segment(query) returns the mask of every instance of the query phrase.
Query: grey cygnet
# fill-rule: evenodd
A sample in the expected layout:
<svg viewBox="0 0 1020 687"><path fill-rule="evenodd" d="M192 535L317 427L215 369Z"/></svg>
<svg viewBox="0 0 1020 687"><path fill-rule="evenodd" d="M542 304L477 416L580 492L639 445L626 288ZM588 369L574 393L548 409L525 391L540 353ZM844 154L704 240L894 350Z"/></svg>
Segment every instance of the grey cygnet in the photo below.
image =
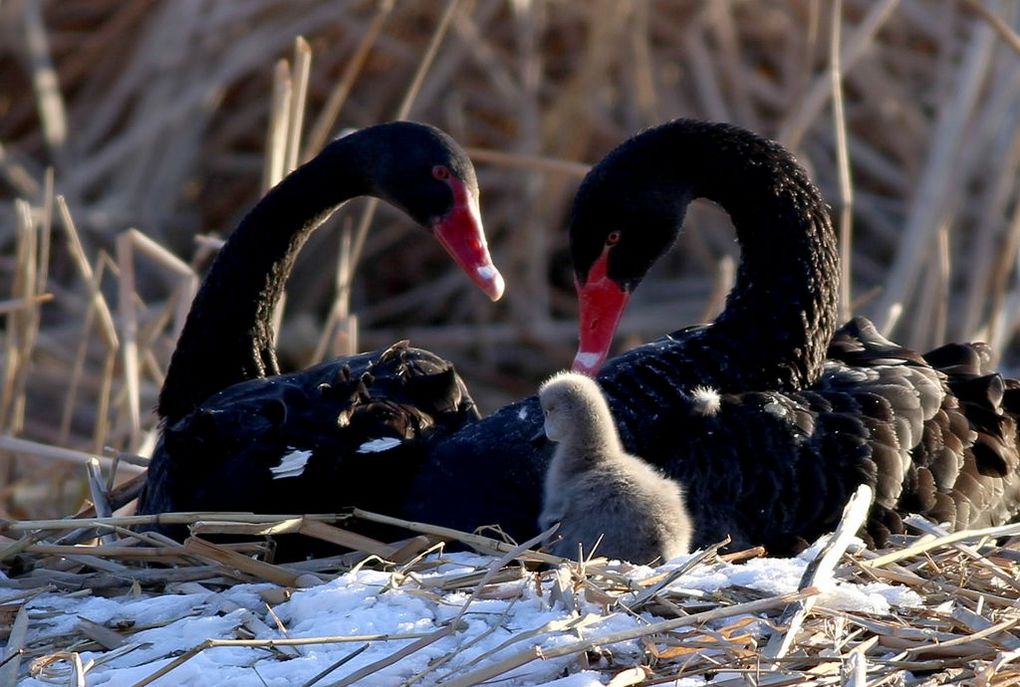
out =
<svg viewBox="0 0 1020 687"><path fill-rule="evenodd" d="M559 521L558 540L547 547L553 554L572 558L578 555L578 543L589 553L602 536L596 552L609 558L648 564L658 558L664 561L688 552L692 536L692 526L680 486L662 475L642 459L625 452L603 394L594 380L581 374L565 372L554 376L541 386L539 395L545 418L545 433L550 440L559 442L545 478L544 501L538 524L544 531Z"/></svg>

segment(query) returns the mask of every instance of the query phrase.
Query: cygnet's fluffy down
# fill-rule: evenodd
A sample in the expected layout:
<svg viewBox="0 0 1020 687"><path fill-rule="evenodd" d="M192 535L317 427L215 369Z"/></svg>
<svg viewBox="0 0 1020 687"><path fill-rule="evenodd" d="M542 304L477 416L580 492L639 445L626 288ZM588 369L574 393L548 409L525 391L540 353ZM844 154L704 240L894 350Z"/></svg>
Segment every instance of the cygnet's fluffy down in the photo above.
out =
<svg viewBox="0 0 1020 687"><path fill-rule="evenodd" d="M577 373L559 373L540 386L539 397L545 416L545 433L550 440L559 442L545 478L544 499L539 525L544 531L557 522L561 524L548 548L554 555L575 558L581 544L585 553L592 551L601 536L596 553L611 558L646 564L657 559L664 561L688 552L693 532L680 485L660 474L643 460L624 451L609 409L600 389L594 380Z"/></svg>

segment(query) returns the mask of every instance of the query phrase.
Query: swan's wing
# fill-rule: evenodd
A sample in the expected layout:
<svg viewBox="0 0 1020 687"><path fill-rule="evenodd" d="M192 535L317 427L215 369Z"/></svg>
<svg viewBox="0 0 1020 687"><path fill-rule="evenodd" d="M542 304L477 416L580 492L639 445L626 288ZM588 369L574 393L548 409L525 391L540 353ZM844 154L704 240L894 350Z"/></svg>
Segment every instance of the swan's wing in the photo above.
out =
<svg viewBox="0 0 1020 687"><path fill-rule="evenodd" d="M949 344L921 356L882 338L867 319L857 318L837 332L830 347L831 360L817 386L821 390L856 398L873 393L889 406L891 417L871 424L874 459L879 466L875 511L871 526L878 538L884 538L876 519L885 516L884 527L896 531L901 527L894 513L917 512L957 528L992 525L1006 521L1020 504L1020 478L1018 474L1017 407L1007 402L1007 387L1016 387L1018 383L987 372L991 354L986 344ZM890 462L880 460L888 441L881 438L884 427L892 428L904 469L899 490L895 482L899 476Z"/></svg>
<svg viewBox="0 0 1020 687"><path fill-rule="evenodd" d="M404 483L410 480L418 445L435 433L455 430L478 419L474 403L451 363L433 354L401 343L387 350L324 363L304 371L241 383L215 395L186 417L166 427L151 462L148 483L140 503L140 512L150 513L174 510L238 510L283 513L332 512L353 504L368 509L379 508L401 498Z"/></svg>
<svg viewBox="0 0 1020 687"><path fill-rule="evenodd" d="M1017 441L1017 414L1020 409L1020 383L984 373L986 361L982 345L941 348L930 356L937 367L916 353L882 339L865 319L840 330L829 352L835 354L814 386L794 393L754 392L721 395L718 411L707 415L681 408L671 422L679 429L676 446L669 454L644 453L685 485L698 528L696 545L705 545L729 532L737 545L763 543L776 553L793 552L836 525L847 497L863 482L875 488L876 498L865 532L878 545L903 529L901 515L915 511L956 528L1002 524L1020 510L1020 471Z"/></svg>

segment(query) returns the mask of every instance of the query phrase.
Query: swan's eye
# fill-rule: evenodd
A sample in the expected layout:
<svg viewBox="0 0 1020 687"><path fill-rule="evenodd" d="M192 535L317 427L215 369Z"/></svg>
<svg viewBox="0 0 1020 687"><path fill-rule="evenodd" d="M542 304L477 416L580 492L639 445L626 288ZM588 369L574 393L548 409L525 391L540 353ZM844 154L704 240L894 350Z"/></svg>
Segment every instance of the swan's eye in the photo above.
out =
<svg viewBox="0 0 1020 687"><path fill-rule="evenodd" d="M440 165L435 165L432 170L433 177L439 180L446 180L450 178L451 174L450 170L446 166Z"/></svg>
<svg viewBox="0 0 1020 687"><path fill-rule="evenodd" d="M606 246L611 246L617 244L620 240L621 236L621 232L618 230L614 230L607 235L605 242Z"/></svg>

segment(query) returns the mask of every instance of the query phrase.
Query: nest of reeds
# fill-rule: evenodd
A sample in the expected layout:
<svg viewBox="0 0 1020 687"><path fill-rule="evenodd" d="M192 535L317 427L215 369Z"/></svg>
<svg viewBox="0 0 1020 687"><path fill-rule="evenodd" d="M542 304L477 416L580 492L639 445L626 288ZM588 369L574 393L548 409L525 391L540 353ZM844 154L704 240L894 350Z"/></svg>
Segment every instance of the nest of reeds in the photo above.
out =
<svg viewBox="0 0 1020 687"><path fill-rule="evenodd" d="M226 647L253 649L250 657L222 660L249 672L254 684L268 664L304 656L316 663L298 663L290 674L291 684L348 686L383 671L399 684L475 685L512 677L518 685L585 671L617 687L699 678L720 685L1008 685L1020 683L1020 546L1020 525L948 535L920 518L911 523L926 534L902 538L888 551L847 550L870 505L870 492L865 486L851 501L836 532L794 568L803 571L796 586L777 581L775 571L756 581L749 568L757 562L759 571L788 562L760 560L761 548L720 555L716 546L654 571L590 556L573 562L530 549L535 540L516 547L500 540L356 511L339 516L257 516L238 514L177 514L173 521L190 524L192 535L182 544L139 532L113 539L149 516L7 523L3 530L21 539L1 554L18 562L20 576L6 581L0 611L7 620L7 651L0 672L3 685L23 674L47 683L85 684L89 675L120 667L138 687L172 674L200 654ZM375 615L385 614L394 596L427 606L414 632L326 634L288 628L287 600L337 585L354 584L369 569L380 572L362 594L390 597ZM193 611L154 623L136 623L125 616L98 623L81 613L71 632L45 629L91 596L143 598L195 594ZM266 543L212 543L210 536L269 535L309 536L354 548L342 556L278 565L266 561ZM160 627L182 627L190 616L212 613L232 619L218 634L179 649L159 638ZM354 519L400 525L419 535L390 544L359 537L333 524ZM246 612L238 613L237 598L218 595L239 585L258 583ZM885 581L892 600L882 609L859 601ZM449 556L442 551L445 542L469 545L487 557ZM472 603L487 599L482 622L463 623ZM63 545L83 533L101 538L92 545ZM540 609L538 615L512 614L516 603ZM343 666L374 646L377 652L350 669ZM415 660L415 654L428 649L428 660ZM124 658L141 649L146 658ZM995 544L1010 535L1012 546Z"/></svg>

